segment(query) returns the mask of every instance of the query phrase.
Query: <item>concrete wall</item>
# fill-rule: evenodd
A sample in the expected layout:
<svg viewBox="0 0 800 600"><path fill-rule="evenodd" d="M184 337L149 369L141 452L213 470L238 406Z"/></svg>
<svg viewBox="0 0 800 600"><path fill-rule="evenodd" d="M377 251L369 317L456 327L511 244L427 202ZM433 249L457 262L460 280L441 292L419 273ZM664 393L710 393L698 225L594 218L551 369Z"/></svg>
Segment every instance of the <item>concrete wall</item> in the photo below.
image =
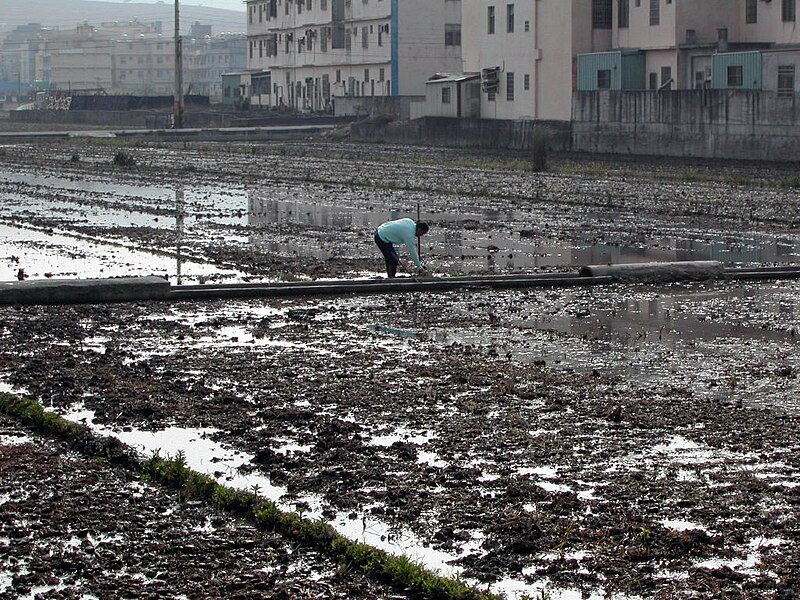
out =
<svg viewBox="0 0 800 600"><path fill-rule="evenodd" d="M335 97L335 117L377 117L388 115L402 119L411 118L411 105L416 102L421 103L425 101L425 96L395 96L383 97L379 96L359 97Z"/></svg>
<svg viewBox="0 0 800 600"><path fill-rule="evenodd" d="M455 147L467 147L521 149L529 149L533 147L534 139L540 134L548 136L548 148L561 151L569 149L570 143L570 126L569 122L523 120L525 121L473 119L459 119L428 117L411 121L399 121L381 124L354 123L351 127L351 139L361 142L382 143L395 143Z"/></svg>
<svg viewBox="0 0 800 600"><path fill-rule="evenodd" d="M20 123L66 124L77 125L100 125L118 128L151 128L160 129L170 127L172 122L172 112L138 111L75 111L53 110L25 110L23 111L10 111L10 121ZM187 128L193 126L186 123Z"/></svg>
<svg viewBox="0 0 800 600"><path fill-rule="evenodd" d="M572 150L588 152L768 160L790 160L800 156L800 109L796 97L780 98L774 92L718 90L688 90L659 93L647 92L574 92L573 99Z"/></svg>
<svg viewBox="0 0 800 600"><path fill-rule="evenodd" d="M9 117L12 122L23 123L41 123L107 126L112 129L143 128L163 129L170 128L172 123L172 112L138 111L72 111L50 110L9 111ZM330 116L316 117L306 117L291 115L282 115L278 116L256 112L210 112L189 112L184 114L184 125L188 128L264 127L277 126L331 124L345 124L351 122L351 118L345 117L339 118Z"/></svg>

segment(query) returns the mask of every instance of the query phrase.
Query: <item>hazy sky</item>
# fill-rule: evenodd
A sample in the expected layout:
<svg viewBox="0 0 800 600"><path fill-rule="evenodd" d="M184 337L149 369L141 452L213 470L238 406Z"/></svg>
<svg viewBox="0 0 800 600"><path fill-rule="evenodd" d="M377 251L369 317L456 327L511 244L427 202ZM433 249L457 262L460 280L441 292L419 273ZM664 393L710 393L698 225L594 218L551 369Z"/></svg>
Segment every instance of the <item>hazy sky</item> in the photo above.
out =
<svg viewBox="0 0 800 600"><path fill-rule="evenodd" d="M245 11L245 3L241 0L179 0L180 6L189 5L200 5L210 7L241 11ZM131 1L137 3L147 3L149 4L158 3L158 0L105 0L120 3ZM165 4L174 5L174 0L159 0Z"/></svg>

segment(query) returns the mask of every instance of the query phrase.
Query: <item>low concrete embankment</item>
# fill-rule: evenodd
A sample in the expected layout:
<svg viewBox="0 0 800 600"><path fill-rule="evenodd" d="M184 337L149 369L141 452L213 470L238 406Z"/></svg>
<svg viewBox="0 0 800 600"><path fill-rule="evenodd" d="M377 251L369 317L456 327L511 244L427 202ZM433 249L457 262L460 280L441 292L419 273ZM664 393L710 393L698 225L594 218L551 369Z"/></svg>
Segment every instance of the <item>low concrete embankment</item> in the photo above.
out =
<svg viewBox="0 0 800 600"><path fill-rule="evenodd" d="M307 125L264 127L253 127L206 129L169 129L62 131L0 132L0 142L36 142L63 139L87 137L102 138L142 138L155 141L265 141L305 139L312 135L322 134L336 129L337 125Z"/></svg>
<svg viewBox="0 0 800 600"><path fill-rule="evenodd" d="M41 280L0 283L0 305L19 304L60 304L125 302L149 300L166 301L267 297L308 296L448 291L457 289L466 290L588 286L616 283L660 283L723 279L781 279L800 278L800 267L778 267L743 269L726 269L718 261L695 261L689 262L594 265L584 267L577 273L451 277L402 277L394 279L367 279L263 283L221 284L172 286L163 278L154 276L134 278Z"/></svg>
<svg viewBox="0 0 800 600"><path fill-rule="evenodd" d="M168 297L171 287L168 281L160 277L144 277L114 278L100 279L52 279L6 282L0 282L0 304L61 304L122 302L152 300L164 300Z"/></svg>

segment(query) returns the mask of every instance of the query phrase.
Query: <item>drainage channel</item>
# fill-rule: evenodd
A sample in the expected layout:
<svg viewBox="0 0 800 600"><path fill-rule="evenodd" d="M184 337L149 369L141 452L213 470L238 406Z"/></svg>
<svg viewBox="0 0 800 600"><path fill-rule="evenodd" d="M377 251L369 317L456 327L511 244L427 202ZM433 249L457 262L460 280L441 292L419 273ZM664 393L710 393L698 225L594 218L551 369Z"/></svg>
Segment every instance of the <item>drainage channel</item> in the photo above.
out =
<svg viewBox="0 0 800 600"><path fill-rule="evenodd" d="M586 266L578 273L441 277L339 280L263 283L218 284L173 286L163 278L154 276L101 279L73 279L0 282L0 305L19 304L59 304L125 302L151 300L172 301L241 298L449 291L453 290L591 286L615 283L667 283L716 280L767 280L800 278L800 267L726 268L718 261L691 261L687 262L641 263Z"/></svg>

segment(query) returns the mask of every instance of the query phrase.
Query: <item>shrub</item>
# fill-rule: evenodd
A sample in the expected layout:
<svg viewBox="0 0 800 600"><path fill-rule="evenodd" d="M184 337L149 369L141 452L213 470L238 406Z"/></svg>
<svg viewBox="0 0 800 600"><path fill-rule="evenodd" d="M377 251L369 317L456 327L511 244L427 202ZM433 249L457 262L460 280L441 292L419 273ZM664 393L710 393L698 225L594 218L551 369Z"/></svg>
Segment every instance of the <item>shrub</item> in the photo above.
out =
<svg viewBox="0 0 800 600"><path fill-rule="evenodd" d="M532 148L532 168L534 172L543 172L547 170L548 150L548 144L550 140L550 133L546 130L536 129L534 132Z"/></svg>
<svg viewBox="0 0 800 600"><path fill-rule="evenodd" d="M113 160L113 164L117 166L126 167L132 167L136 165L136 161L133 157L126 153L119 150L115 155Z"/></svg>

